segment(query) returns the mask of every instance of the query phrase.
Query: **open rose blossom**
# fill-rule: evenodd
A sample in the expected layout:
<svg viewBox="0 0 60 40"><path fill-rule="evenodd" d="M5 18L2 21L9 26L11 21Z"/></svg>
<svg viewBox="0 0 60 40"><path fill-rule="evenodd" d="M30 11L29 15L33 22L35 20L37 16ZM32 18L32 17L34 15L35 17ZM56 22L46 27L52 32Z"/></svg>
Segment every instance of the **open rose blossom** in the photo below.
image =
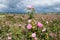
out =
<svg viewBox="0 0 60 40"><path fill-rule="evenodd" d="M36 37L36 33L32 33L31 37L32 36L34 39Z"/></svg>
<svg viewBox="0 0 60 40"><path fill-rule="evenodd" d="M33 6L31 5L26 5L28 6L26 7L31 9Z"/></svg>
<svg viewBox="0 0 60 40"><path fill-rule="evenodd" d="M39 22L38 21L37 26L40 28L44 27L43 26L43 24Z"/></svg>
<svg viewBox="0 0 60 40"><path fill-rule="evenodd" d="M30 25L29 23L27 26L27 29L31 29L32 27L31 23Z"/></svg>

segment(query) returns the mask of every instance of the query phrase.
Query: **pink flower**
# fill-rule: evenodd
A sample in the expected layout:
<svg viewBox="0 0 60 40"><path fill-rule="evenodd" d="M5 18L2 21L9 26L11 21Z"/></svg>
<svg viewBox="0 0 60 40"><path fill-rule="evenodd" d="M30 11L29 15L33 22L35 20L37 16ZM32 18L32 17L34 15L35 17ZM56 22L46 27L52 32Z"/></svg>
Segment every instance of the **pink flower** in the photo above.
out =
<svg viewBox="0 0 60 40"><path fill-rule="evenodd" d="M36 37L36 33L32 33L32 35L31 35L33 38Z"/></svg>
<svg viewBox="0 0 60 40"><path fill-rule="evenodd" d="M27 5L27 8L32 8L34 6L30 5Z"/></svg>
<svg viewBox="0 0 60 40"><path fill-rule="evenodd" d="M37 26L40 28L44 27L43 26L43 24L39 22L38 21Z"/></svg>
<svg viewBox="0 0 60 40"><path fill-rule="evenodd" d="M29 23L27 26L27 29L31 29L32 27L31 23L30 25Z"/></svg>
<svg viewBox="0 0 60 40"><path fill-rule="evenodd" d="M9 40L13 38L12 37L8 37Z"/></svg>
<svg viewBox="0 0 60 40"><path fill-rule="evenodd" d="M21 26L21 24L18 24L18 26Z"/></svg>
<svg viewBox="0 0 60 40"><path fill-rule="evenodd" d="M48 34L51 35L49 36L53 37L53 33L52 32Z"/></svg>
<svg viewBox="0 0 60 40"><path fill-rule="evenodd" d="M28 20L28 23L31 23L32 20L30 20L32 19Z"/></svg>
<svg viewBox="0 0 60 40"><path fill-rule="evenodd" d="M34 40L38 40L36 36L34 39Z"/></svg>

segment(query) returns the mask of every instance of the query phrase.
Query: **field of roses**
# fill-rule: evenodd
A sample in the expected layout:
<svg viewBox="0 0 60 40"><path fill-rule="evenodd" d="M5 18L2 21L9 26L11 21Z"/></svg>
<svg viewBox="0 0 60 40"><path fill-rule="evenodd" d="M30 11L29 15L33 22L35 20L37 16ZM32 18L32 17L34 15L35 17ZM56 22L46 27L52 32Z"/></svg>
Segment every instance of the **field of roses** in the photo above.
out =
<svg viewBox="0 0 60 40"><path fill-rule="evenodd" d="M37 15L36 13L35 16L33 18L30 18L30 15L27 15L27 14L5 14L5 15L0 15L0 40L60 40L60 15L45 15L45 16L44 15L40 15L40 14ZM40 15L40 16L39 16Z"/></svg>
<svg viewBox="0 0 60 40"><path fill-rule="evenodd" d="M60 15L52 14L33 14L35 13L35 9L31 6L28 6L27 9L24 10L26 10L28 14L1 14L0 17L0 40L60 40Z"/></svg>

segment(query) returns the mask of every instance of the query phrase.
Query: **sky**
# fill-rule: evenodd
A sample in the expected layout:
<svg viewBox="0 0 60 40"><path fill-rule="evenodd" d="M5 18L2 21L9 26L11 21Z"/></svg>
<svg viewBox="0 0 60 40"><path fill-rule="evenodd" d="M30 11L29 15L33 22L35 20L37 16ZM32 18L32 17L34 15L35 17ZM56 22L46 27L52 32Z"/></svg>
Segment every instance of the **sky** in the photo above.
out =
<svg viewBox="0 0 60 40"><path fill-rule="evenodd" d="M25 9L27 5L31 5L35 8L36 12L60 12L60 0L0 0L0 12L9 12L22 13L27 11L23 9Z"/></svg>

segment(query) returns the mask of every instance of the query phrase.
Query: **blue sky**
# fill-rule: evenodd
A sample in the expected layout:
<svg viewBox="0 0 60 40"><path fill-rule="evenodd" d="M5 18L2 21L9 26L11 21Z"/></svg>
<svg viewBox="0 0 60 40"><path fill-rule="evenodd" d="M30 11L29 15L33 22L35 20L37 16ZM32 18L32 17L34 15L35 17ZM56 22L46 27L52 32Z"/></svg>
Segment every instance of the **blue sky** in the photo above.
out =
<svg viewBox="0 0 60 40"><path fill-rule="evenodd" d="M0 0L0 12L12 12L21 13L25 12L24 8L25 9L27 5L33 5L33 6L36 10L38 12L60 12L60 0Z"/></svg>

